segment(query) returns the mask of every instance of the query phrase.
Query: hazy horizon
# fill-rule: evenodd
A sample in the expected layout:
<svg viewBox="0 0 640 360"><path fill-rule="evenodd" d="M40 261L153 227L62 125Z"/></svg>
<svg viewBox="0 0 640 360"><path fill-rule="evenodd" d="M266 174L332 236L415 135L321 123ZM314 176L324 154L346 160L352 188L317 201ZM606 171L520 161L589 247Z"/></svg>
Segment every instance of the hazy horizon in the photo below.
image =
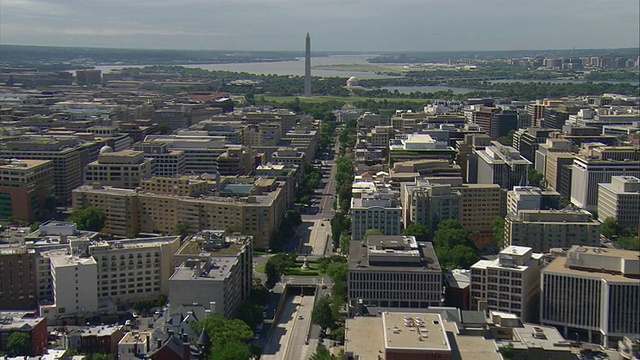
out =
<svg viewBox="0 0 640 360"><path fill-rule="evenodd" d="M304 38L307 32L311 33L313 50L320 52L361 52L483 51L544 50L635 48L640 44L640 3L636 0L542 0L527 3L502 0L396 0L392 2L379 0L237 0L230 2L211 0L136 0L94 0L89 2L77 0L59 0L54 3L46 0L1 0L0 25L0 45L17 45L172 50L281 51L300 51L304 49Z"/></svg>

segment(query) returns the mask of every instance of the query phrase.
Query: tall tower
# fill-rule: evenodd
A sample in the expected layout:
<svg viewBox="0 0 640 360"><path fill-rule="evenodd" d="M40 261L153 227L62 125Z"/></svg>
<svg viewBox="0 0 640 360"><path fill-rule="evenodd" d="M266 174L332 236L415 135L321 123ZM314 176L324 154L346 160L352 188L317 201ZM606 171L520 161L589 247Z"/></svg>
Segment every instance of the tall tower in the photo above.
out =
<svg viewBox="0 0 640 360"><path fill-rule="evenodd" d="M304 90L304 97L311 97L311 42L309 32L306 36L305 59L305 67Z"/></svg>

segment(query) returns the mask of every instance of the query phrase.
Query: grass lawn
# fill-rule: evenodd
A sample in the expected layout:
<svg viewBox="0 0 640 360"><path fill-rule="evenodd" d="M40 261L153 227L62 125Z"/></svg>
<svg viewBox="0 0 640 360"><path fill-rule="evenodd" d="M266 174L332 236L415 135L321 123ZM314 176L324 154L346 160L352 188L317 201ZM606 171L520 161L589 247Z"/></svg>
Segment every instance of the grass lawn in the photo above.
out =
<svg viewBox="0 0 640 360"><path fill-rule="evenodd" d="M255 271L262 274L266 274L265 268L266 266L266 264L263 264L256 266L255 270L257 270Z"/></svg>
<svg viewBox="0 0 640 360"><path fill-rule="evenodd" d="M302 270L301 267L303 263L301 260L300 262L296 262L295 266L289 268L285 271L285 275L304 276L319 276L320 272L318 264L314 262L309 262L310 270ZM266 274L265 266L267 266L264 264L256 266L255 271L262 274Z"/></svg>

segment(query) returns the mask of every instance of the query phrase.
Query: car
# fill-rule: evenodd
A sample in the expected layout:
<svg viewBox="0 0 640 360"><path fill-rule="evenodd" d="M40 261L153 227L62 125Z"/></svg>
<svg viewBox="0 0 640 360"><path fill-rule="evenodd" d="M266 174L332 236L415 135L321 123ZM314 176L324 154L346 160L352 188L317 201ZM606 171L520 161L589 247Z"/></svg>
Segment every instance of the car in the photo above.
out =
<svg viewBox="0 0 640 360"><path fill-rule="evenodd" d="M303 316L301 315L299 315L298 318L298 320L303 320Z"/></svg>
<svg viewBox="0 0 640 360"><path fill-rule="evenodd" d="M258 340L260 338L260 334L258 333L256 333L253 338L253 340Z"/></svg>
<svg viewBox="0 0 640 360"><path fill-rule="evenodd" d="M264 310L262 314L264 319L265 318L267 317L267 312L265 311Z"/></svg>
<svg viewBox="0 0 640 360"><path fill-rule="evenodd" d="M324 223L321 223L321 226L325 226Z"/></svg>

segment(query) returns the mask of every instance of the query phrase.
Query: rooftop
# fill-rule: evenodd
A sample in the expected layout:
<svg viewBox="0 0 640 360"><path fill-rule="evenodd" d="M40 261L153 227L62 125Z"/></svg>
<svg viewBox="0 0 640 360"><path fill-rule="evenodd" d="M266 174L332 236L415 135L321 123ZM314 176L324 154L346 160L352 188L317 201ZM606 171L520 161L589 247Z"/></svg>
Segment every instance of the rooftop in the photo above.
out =
<svg viewBox="0 0 640 360"><path fill-rule="evenodd" d="M430 243L422 243L418 244L413 236L397 236L369 235L365 241L351 241L348 264L350 271L367 270L419 271L440 271L440 266L432 244Z"/></svg>
<svg viewBox="0 0 640 360"><path fill-rule="evenodd" d="M444 327L443 320L439 314L421 314L399 313L390 313L386 312L382 314L382 320L384 339L386 349L403 349L426 350L451 351L451 347L448 340Z"/></svg>
<svg viewBox="0 0 640 360"><path fill-rule="evenodd" d="M0 332L11 329L18 329L33 328L46 318L40 317L34 317L32 313L28 312L20 311L2 311L0 314Z"/></svg>

